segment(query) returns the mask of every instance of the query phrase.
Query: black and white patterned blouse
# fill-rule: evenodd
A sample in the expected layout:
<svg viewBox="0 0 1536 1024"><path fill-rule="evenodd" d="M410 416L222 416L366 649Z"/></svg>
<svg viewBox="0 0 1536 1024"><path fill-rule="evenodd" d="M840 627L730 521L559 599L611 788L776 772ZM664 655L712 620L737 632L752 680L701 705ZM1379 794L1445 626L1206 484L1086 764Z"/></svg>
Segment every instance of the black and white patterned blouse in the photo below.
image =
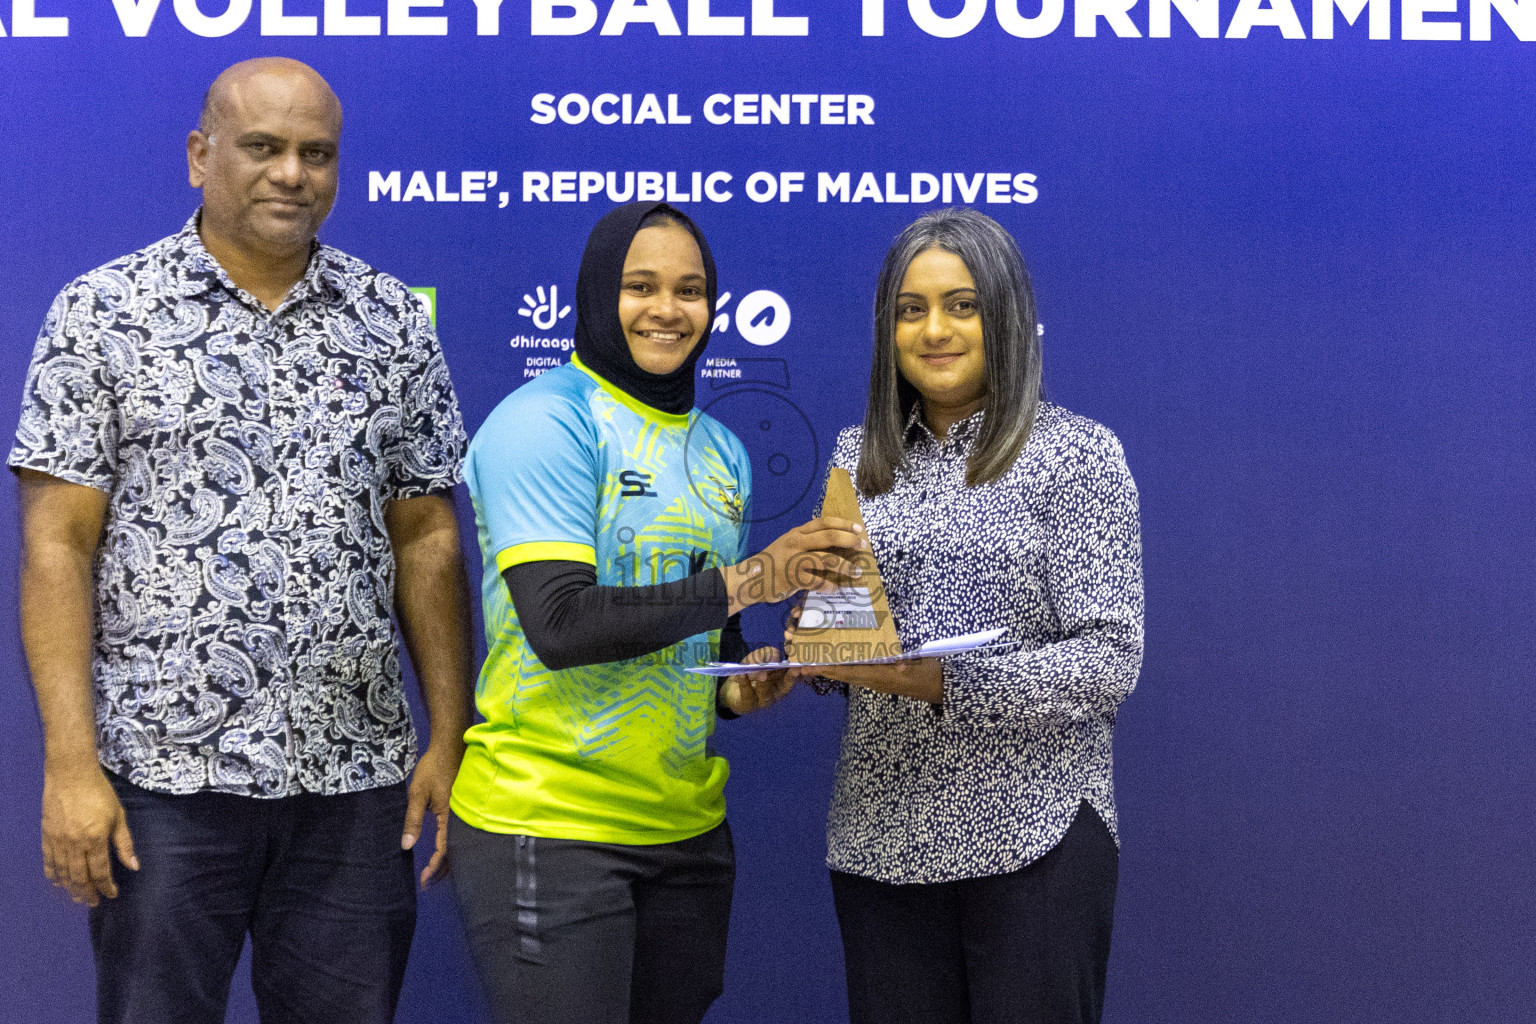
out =
<svg viewBox="0 0 1536 1024"><path fill-rule="evenodd" d="M144 788L177 794L205 790L260 797L353 792L401 781L413 766L416 743L402 688L392 619L394 560L383 522L386 502L445 490L457 483L466 439L448 373L429 319L401 282L329 247L316 245L307 271L275 312L235 286L200 242L196 214L180 233L80 277L56 297L36 344L10 464L108 492L110 502L94 568L98 608L93 665L100 758L106 767Z"/></svg>
<svg viewBox="0 0 1536 1024"><path fill-rule="evenodd" d="M934 639L1001 627L1022 646L1008 653L976 652L945 659L943 705L851 687L828 825L829 867L890 883L938 882L1003 873L1025 866L1057 845L1085 798L1118 836L1111 773L1111 740L1117 706L1136 685L1143 649L1143 600L1137 493L1117 439L1106 427L1042 401L1030 439L1012 468L992 483L966 488L965 467L984 413L955 424L940 443L915 414L907 435L908 466L887 494L859 499L904 650ZM832 464L856 471L861 427L840 433Z"/></svg>

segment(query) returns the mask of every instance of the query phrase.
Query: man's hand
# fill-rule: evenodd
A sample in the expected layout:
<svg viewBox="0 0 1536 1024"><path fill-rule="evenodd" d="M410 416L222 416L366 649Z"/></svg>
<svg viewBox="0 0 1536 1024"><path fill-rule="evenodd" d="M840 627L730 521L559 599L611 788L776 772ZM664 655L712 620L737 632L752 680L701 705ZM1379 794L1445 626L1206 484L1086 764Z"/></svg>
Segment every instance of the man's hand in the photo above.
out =
<svg viewBox="0 0 1536 1024"><path fill-rule="evenodd" d="M743 715L766 708L782 699L793 689L795 680L788 675L787 669L733 675L725 678L720 687L720 699L734 714ZM752 651L743 663L765 663L781 660L779 649L764 646Z"/></svg>
<svg viewBox="0 0 1536 1024"><path fill-rule="evenodd" d="M469 639L469 597L452 504L445 495L428 495L391 502L386 509L386 523L397 564L396 609L428 711L431 741L419 760L410 783L402 849L412 849L420 835L424 813L430 810L437 818L435 850L419 880L422 887L447 874L447 827L451 789L465 750L463 738L469 719L472 650Z"/></svg>
<svg viewBox="0 0 1536 1024"><path fill-rule="evenodd" d="M465 746L458 736L433 741L419 759L410 783L405 823L401 841L402 850L413 849L420 835L425 812L430 809L436 819L435 849L420 877L422 889L448 873L447 850L447 834L451 789L464 754Z"/></svg>
<svg viewBox="0 0 1536 1024"><path fill-rule="evenodd" d="M139 867L124 809L99 764L93 763L70 767L46 766L42 807L42 846L45 876L55 885L65 889L76 903L96 908L101 897L114 898L119 894L112 876L110 845L123 865L137 872Z"/></svg>
<svg viewBox="0 0 1536 1024"><path fill-rule="evenodd" d="M91 671L95 607L92 566L109 502L107 492L24 469L19 476L23 542L20 585L22 637L37 698L44 739L44 789L42 811L42 846L46 876L78 902L94 907L103 895L113 898L118 894L112 878L109 843L116 846L119 859L129 868L138 869L124 812L98 760L94 696Z"/></svg>
<svg viewBox="0 0 1536 1024"><path fill-rule="evenodd" d="M870 546L861 526L851 521L833 517L821 517L786 532L759 553L736 565L723 570L729 597L729 614L733 615L754 604L779 602L802 590L826 590L853 582L861 575L860 556L868 557Z"/></svg>

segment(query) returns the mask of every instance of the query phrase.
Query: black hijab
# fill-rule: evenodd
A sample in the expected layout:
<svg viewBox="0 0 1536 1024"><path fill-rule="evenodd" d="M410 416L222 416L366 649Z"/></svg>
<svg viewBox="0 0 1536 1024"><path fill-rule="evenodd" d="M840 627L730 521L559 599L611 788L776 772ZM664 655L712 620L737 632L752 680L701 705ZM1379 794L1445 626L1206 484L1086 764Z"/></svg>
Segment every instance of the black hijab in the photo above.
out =
<svg viewBox="0 0 1536 1024"><path fill-rule="evenodd" d="M689 217L663 202L639 202L619 206L604 216L592 230L584 252L577 281L574 340L576 353L589 369L642 403L669 414L687 414L694 405L694 368L708 341L713 324L717 292L716 268L705 238ZM632 242L645 218L657 210L664 210L686 227L698 243L705 271L708 319L703 326L703 335L682 365L669 374L659 375L642 370L632 358L617 309L624 264Z"/></svg>

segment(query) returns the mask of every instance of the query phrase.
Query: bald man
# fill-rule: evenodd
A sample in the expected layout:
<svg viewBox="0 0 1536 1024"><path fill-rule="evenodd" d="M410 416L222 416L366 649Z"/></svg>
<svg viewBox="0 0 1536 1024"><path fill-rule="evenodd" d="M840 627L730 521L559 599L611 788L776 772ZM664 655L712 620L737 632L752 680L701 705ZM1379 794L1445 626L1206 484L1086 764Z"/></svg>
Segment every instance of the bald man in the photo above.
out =
<svg viewBox="0 0 1536 1024"><path fill-rule="evenodd" d="M341 105L321 76L297 61L266 59L235 64L214 81L186 147L190 181L203 203L179 233L76 279L53 302L36 345L10 465L19 473L24 542L20 618L46 739L42 837L46 876L89 910L101 1022L220 1022L246 934L252 942L252 980L263 1021L359 1024L392 1020L416 916L412 852L427 809L438 818L437 846L420 878L423 885L443 871L449 791L462 756L470 690L467 587L449 493L458 482L466 438L442 354L427 317L401 282L315 240L336 195ZM413 659L430 719L431 743L420 756L403 692L393 610Z"/></svg>

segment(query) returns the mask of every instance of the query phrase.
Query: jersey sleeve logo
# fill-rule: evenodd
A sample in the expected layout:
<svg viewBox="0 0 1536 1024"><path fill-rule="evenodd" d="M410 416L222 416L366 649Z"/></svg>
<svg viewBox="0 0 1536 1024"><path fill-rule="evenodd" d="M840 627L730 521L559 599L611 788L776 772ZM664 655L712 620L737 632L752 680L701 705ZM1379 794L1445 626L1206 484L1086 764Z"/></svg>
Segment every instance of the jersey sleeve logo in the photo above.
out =
<svg viewBox="0 0 1536 1024"><path fill-rule="evenodd" d="M710 475L708 481L713 490L713 502L708 503L715 505L734 522L740 523L744 516L744 501L734 481L724 480L714 475Z"/></svg>
<svg viewBox="0 0 1536 1024"><path fill-rule="evenodd" d="M654 497L658 496L657 492L650 487L653 479L652 475L634 470L624 470L619 475L619 481L622 486L620 497Z"/></svg>

